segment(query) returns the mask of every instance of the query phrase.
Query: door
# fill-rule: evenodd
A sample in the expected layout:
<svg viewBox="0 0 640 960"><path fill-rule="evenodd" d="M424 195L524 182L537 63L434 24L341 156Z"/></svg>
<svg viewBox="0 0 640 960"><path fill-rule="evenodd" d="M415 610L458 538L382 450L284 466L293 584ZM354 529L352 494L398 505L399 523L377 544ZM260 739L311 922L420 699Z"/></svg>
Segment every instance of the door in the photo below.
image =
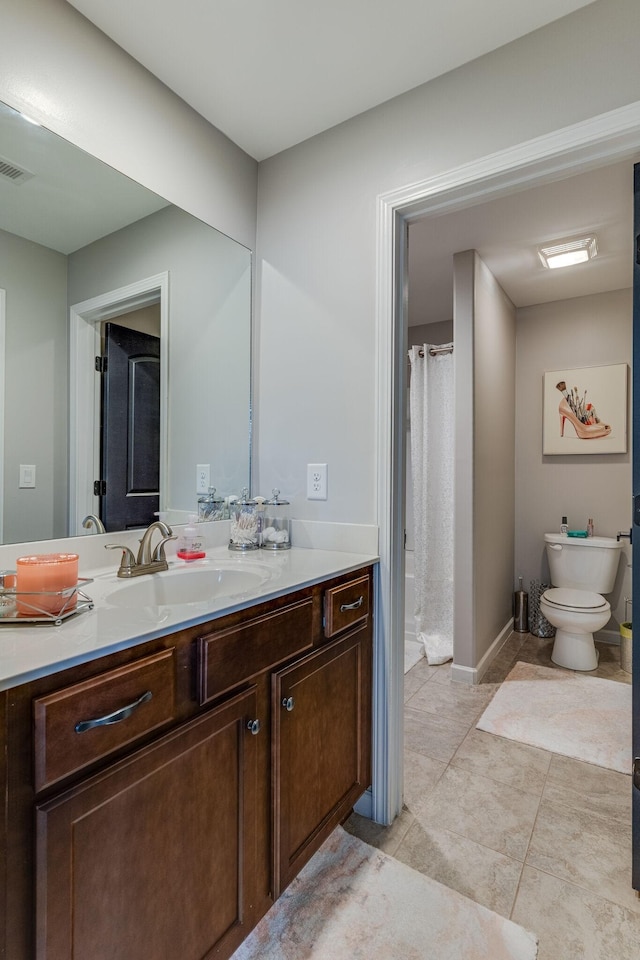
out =
<svg viewBox="0 0 640 960"><path fill-rule="evenodd" d="M633 479L633 498L634 502L632 531L636 541L636 550L640 544L640 163L634 166L634 225L635 247L633 283ZM636 623L636 643L632 654L633 666L633 704L632 708L633 768L632 804L633 816L633 857L632 886L640 891L640 646L637 637L640 626L640 614L632 616ZM640 611L640 562L632 565L632 583L633 611Z"/></svg>
<svg viewBox="0 0 640 960"><path fill-rule="evenodd" d="M370 659L371 639L370 628L365 626L274 674L272 678L272 708L274 773L274 895L278 896L334 828L348 813L370 783Z"/></svg>
<svg viewBox="0 0 640 960"><path fill-rule="evenodd" d="M102 395L101 454L100 516L108 532L146 526L154 520L159 507L160 405L160 338L109 322L105 326Z"/></svg>

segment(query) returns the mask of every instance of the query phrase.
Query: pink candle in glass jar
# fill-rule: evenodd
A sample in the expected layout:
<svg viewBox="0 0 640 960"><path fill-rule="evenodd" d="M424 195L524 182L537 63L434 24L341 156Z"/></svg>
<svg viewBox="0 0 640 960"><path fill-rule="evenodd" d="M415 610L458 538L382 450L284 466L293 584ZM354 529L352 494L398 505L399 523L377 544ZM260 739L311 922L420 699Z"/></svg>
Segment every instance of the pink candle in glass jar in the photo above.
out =
<svg viewBox="0 0 640 960"><path fill-rule="evenodd" d="M74 609L77 603L77 593L71 590L76 587L78 579L78 554L57 553L19 557L16 562L16 608L18 613L27 616L37 616L43 613L55 615Z"/></svg>

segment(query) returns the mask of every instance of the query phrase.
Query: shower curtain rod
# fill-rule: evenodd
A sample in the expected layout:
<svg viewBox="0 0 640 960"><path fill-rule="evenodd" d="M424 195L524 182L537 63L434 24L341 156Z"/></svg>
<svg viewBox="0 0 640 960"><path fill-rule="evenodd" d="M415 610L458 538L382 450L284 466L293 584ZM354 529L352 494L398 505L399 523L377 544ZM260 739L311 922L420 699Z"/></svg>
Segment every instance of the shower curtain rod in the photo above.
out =
<svg viewBox="0 0 640 960"><path fill-rule="evenodd" d="M453 346L449 346L447 347L431 347L429 350L429 355L434 356L442 354L449 354L453 352ZM424 350L420 348L419 352L419 356L424 359Z"/></svg>

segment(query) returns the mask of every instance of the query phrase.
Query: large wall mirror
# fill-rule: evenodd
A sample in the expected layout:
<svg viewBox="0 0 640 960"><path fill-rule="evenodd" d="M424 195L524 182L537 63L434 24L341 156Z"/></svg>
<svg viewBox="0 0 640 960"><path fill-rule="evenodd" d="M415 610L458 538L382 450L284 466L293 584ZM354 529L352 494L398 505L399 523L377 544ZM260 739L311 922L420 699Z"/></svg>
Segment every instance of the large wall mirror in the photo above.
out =
<svg viewBox="0 0 640 960"><path fill-rule="evenodd" d="M103 499L94 492L94 480L103 479L105 423L113 423L109 450L124 454L126 495L131 500L148 495L157 476L155 509L185 513L197 511L197 467L210 466L210 483L223 496L239 493L250 480L251 366L251 251L0 103L0 483L0 542L11 543L76 535L86 513L100 514ZM109 388L116 404L129 403L124 419L106 420L104 373L96 370L95 357L103 355L107 331L135 330L158 350L137 346L125 364L137 373ZM151 392L158 397L158 411L134 434L131 418Z"/></svg>

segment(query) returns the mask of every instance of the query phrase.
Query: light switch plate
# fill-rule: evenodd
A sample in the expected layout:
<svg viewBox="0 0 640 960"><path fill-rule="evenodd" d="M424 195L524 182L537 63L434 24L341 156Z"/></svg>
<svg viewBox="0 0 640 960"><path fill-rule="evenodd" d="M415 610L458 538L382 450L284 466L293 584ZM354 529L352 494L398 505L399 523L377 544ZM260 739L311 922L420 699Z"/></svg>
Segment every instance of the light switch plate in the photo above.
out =
<svg viewBox="0 0 640 960"><path fill-rule="evenodd" d="M36 465L20 464L19 467L19 488L35 488L36 484Z"/></svg>

